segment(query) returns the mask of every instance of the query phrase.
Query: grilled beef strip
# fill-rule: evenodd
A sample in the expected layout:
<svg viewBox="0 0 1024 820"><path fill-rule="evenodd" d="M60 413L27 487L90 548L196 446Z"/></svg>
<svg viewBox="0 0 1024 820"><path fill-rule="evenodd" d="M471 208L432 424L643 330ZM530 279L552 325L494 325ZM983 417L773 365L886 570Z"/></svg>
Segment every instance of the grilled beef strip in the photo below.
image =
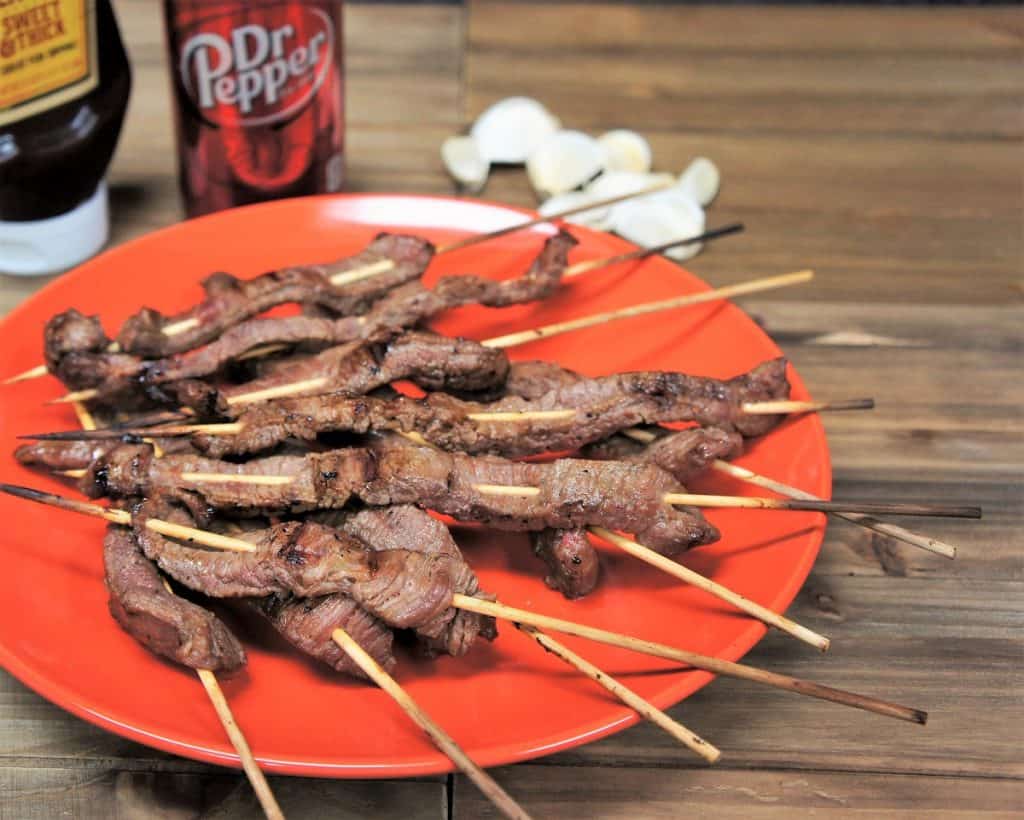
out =
<svg viewBox="0 0 1024 820"><path fill-rule="evenodd" d="M656 428L652 431L660 436L654 441L646 444L635 441L624 436L616 436L584 447L580 453L582 458L651 464L655 464L674 476L680 483L685 483L705 471L715 459L731 460L739 456L743 449L743 439L737 432L711 427L698 427L677 431Z"/></svg>
<svg viewBox="0 0 1024 820"><path fill-rule="evenodd" d="M566 598L575 599L587 595L596 587L600 572L600 565L597 553L583 528L567 529L547 529L532 535L534 554L544 562L548 570L544 580L550 588L560 591Z"/></svg>
<svg viewBox="0 0 1024 820"><path fill-rule="evenodd" d="M212 597L259 597L283 593L305 598L341 592L388 625L397 628L414 628L433 621L449 608L454 590L451 562L446 556L399 549L374 551L364 543L341 531L313 522L290 521L240 536L256 545L255 553L221 552L181 545L145 527L148 517L173 520L173 510L166 499L156 496L133 509L133 529L145 555L183 585Z"/></svg>
<svg viewBox="0 0 1024 820"><path fill-rule="evenodd" d="M145 364L151 380L161 382L205 377L220 370L226 363L258 345L314 343L323 346L332 346L358 340L374 340L393 336L449 309L474 303L490 307L500 307L543 299L556 290L567 263L568 252L577 243L573 237L563 231L549 238L526 274L520 278L497 281L470 275L446 276L429 289L418 281L411 281L387 293L364 314L356 316L350 315L335 319L304 316L252 320L232 327L211 344L165 359Z"/></svg>
<svg viewBox="0 0 1024 820"><path fill-rule="evenodd" d="M121 445L91 465L81 487L95 495L136 496L156 491L194 494L212 508L244 515L341 508L356 498L371 506L410 504L444 513L460 520L480 522L509 531L535 531L551 527L563 529L593 525L635 533L647 546L669 554L715 541L720 533L694 508L668 506L661 500L664 493L683 489L669 473L654 465L561 459L548 463L522 463L494 457L473 457L399 442L374 441L369 447L343 449L298 456L276 456L240 464L188 456L169 456L156 460L147 445ZM290 476L288 484L258 485L182 478L182 472ZM478 484L535 486L540 492L529 496L494 495L477 490Z"/></svg>
<svg viewBox="0 0 1024 820"><path fill-rule="evenodd" d="M418 237L394 234L379 234L362 253L327 265L287 268L244 281L219 271L202 282L207 298L186 312L167 317L147 307L125 322L117 340L123 353L107 353L110 342L97 317L85 316L73 308L51 318L44 331L44 349L47 368L72 390L98 386L95 376L90 378L89 366L102 366L104 357L112 357L103 370L138 371L142 357L165 357L209 343L231 326L288 301L320 304L341 315L365 312L374 301L389 290L422 276L434 253L432 244ZM387 259L396 263L392 270L340 287L330 284L330 276ZM192 319L199 321L196 326L171 336L164 333L163 327Z"/></svg>
<svg viewBox="0 0 1024 820"><path fill-rule="evenodd" d="M19 446L14 453L16 459L25 466L42 468L51 471L86 469L95 462L103 458L107 452L124 443L119 440L107 440L103 441L40 441ZM152 438L165 455L177 455L197 452L189 439L169 437Z"/></svg>
<svg viewBox="0 0 1024 820"><path fill-rule="evenodd" d="M369 508L352 514L332 512L317 514L317 520L324 520L323 515L338 522L334 525L378 550L408 549L447 557L451 561L456 593L493 601L495 597L481 590L477 579L445 525L417 507L408 504L381 508ZM450 609L434 620L418 628L417 632L430 654L442 652L455 656L465 655L479 635L491 641L498 635L494 619L468 611Z"/></svg>
<svg viewBox="0 0 1024 820"><path fill-rule="evenodd" d="M383 668L390 671L396 664L393 648L394 634L388 626L365 610L352 599L344 595L336 594L307 598L296 598L289 595L276 594L262 598L249 599L247 603L249 608L267 619L276 630L293 646L340 672L359 678L366 678L365 673L331 637L335 629L342 628Z"/></svg>
<svg viewBox="0 0 1024 820"><path fill-rule="evenodd" d="M237 385L219 386L202 380L185 380L166 383L160 382L158 372L127 376L122 372L108 371L97 387L101 402L116 403L142 395L150 401L166 405L187 407L204 416L225 415L228 411L230 397L312 379L325 379L324 384L301 391L296 395L314 395L338 391L359 395L399 379L408 379L429 390L444 389L459 393L495 390L503 385L508 372L508 359L503 351L489 348L471 340L446 337L423 331L411 331L381 343L356 342L327 349L315 355L289 358L287 365L279 364L263 377ZM108 354L94 363L97 370L110 363L113 357Z"/></svg>
<svg viewBox="0 0 1024 820"><path fill-rule="evenodd" d="M211 612L168 591L153 563L144 556L131 530L123 527L109 526L104 542L105 583L110 594L109 607L111 614L128 633L153 652L195 669L207 669L221 673L232 672L246 663L244 649L225 624Z"/></svg>
<svg viewBox="0 0 1024 820"><path fill-rule="evenodd" d="M242 408L233 417L244 425L240 433L228 436L196 435L196 447L214 457L262 452L290 438L312 441L322 432L345 431L360 433L375 431L415 432L440 449L513 458L548 452L572 451L634 425L690 421L753 433L762 432L779 417L753 416L742 412L743 402L788 396L785 359L777 359L761 364L751 372L725 382L670 372L629 373L578 381L528 401L515 396L491 403L470 402L442 393L433 393L420 400L401 396L389 399L335 395L274 401ZM490 412L520 412L574 408L576 415L565 419L538 419L508 422L470 419L470 414Z"/></svg>

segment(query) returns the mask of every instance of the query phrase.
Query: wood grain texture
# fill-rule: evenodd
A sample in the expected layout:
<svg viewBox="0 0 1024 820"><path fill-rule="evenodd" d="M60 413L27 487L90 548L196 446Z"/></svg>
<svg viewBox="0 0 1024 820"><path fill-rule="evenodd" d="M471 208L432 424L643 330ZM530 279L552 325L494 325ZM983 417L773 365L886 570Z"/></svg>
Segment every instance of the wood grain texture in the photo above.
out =
<svg viewBox="0 0 1024 820"><path fill-rule="evenodd" d="M824 415L835 467L836 497L982 504L983 521L901 521L961 548L952 562L840 522L831 524L817 566L788 614L835 639L833 652L823 657L772 633L747 658L751 663L920 706L932 712L928 727L905 726L735 681L719 680L670 712L724 750L720 766L707 770L654 728L643 725L586 747L496 772L497 780L538 817L667 818L686 813L716 817L863 816L1008 817L1024 803L1024 672L1024 574L1020 530L1024 501L1022 262L1024 258L1023 21L1018 9L702 7L617 4L472 2L467 7L351 4L346 7L349 190L452 193L438 157L439 144L496 98L524 92L543 99L570 125L596 132L625 124L648 135L659 167L679 170L696 154L710 155L722 168L724 185L708 221L746 220L749 230L693 260L691 269L718 285L811 265L819 272L813 286L742 301L791 359L817 398L874 395L876 412ZM0 818L253 816L256 804L240 775L138 746L71 717L0 672ZM114 244L180 219L162 30L155 1L118 4L135 72L135 92L111 176ZM272 784L288 817L444 817L448 809L444 779L360 783L274 778ZM526 205L535 202L522 169L496 169L484 196ZM454 817L487 817L490 809L471 785L455 782ZM40 279L0 279L0 314L43 284Z"/></svg>

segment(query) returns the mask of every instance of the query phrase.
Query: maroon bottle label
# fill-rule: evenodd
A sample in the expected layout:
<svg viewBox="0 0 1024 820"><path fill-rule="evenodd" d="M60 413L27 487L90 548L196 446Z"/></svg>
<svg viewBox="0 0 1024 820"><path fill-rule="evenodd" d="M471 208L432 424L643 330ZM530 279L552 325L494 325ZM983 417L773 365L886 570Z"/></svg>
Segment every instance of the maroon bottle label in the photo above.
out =
<svg viewBox="0 0 1024 820"><path fill-rule="evenodd" d="M199 21L191 30L182 33L178 69L181 83L202 118L216 125L240 127L261 126L287 121L308 106L323 84L334 61L338 35L330 17L320 9L298 4L283 4L279 6L260 6L258 16L243 6L236 11Z"/></svg>

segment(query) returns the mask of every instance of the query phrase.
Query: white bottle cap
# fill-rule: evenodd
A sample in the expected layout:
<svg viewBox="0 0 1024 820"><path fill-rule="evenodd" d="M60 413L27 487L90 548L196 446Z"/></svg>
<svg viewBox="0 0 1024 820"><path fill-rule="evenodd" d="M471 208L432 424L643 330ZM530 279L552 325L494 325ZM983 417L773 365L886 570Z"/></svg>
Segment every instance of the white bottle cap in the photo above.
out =
<svg viewBox="0 0 1024 820"><path fill-rule="evenodd" d="M0 273L20 275L41 275L64 271L95 255L106 242L109 234L108 195L105 181L101 181L95 193L88 199L68 212L51 218L29 221L0 221Z"/></svg>

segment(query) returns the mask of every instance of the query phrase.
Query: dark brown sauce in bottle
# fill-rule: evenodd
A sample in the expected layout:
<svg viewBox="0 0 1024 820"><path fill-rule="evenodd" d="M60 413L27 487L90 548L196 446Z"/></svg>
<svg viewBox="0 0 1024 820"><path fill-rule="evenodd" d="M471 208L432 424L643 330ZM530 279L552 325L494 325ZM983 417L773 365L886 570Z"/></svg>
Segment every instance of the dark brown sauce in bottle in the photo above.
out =
<svg viewBox="0 0 1024 820"><path fill-rule="evenodd" d="M68 213L96 195L116 146L127 105L131 82L130 68L109 0L0 0L0 223L16 232L18 223L49 219ZM17 251L0 236L0 272L49 272L18 270Z"/></svg>

